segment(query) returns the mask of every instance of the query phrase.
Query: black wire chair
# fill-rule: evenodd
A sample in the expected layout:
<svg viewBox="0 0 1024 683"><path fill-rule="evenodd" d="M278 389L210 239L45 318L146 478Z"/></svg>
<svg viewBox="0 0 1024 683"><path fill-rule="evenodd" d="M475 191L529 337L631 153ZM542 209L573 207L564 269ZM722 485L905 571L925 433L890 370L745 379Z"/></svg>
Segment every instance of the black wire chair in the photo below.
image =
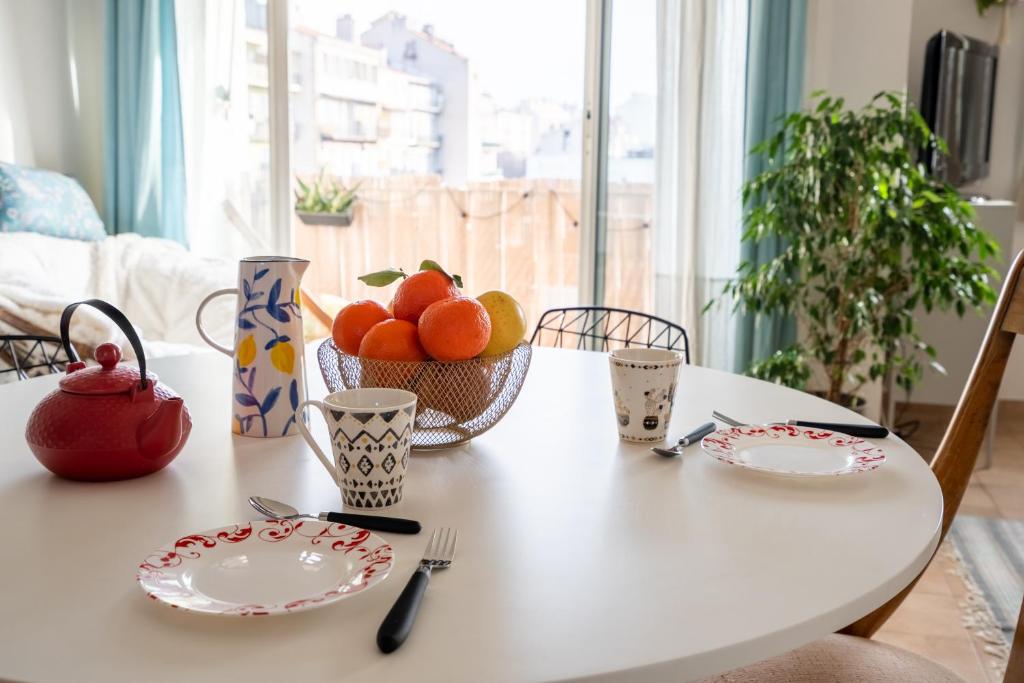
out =
<svg viewBox="0 0 1024 683"><path fill-rule="evenodd" d="M543 313L529 342L534 345L587 350L609 351L615 348L641 347L662 349L683 352L686 364L690 364L690 353L687 333L681 326L655 316L630 310L604 307L571 307L547 310Z"/></svg>
<svg viewBox="0 0 1024 683"><path fill-rule="evenodd" d="M0 335L0 381L4 381L9 374L13 373L17 380L23 380L33 376L63 372L68 361L60 337L32 335Z"/></svg>

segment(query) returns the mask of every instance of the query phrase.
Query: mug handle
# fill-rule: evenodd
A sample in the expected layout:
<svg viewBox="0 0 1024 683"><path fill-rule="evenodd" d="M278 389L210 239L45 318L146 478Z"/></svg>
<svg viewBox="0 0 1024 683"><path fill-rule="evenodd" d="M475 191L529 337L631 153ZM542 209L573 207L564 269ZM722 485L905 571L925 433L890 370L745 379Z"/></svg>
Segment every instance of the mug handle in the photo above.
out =
<svg viewBox="0 0 1024 683"><path fill-rule="evenodd" d="M231 357L234 357L234 351L218 343L211 339L203 328L201 320L202 313L207 304L215 298L222 295L231 294L237 296L239 292L238 288L230 288L215 291L206 297L200 304L197 310L195 319L198 332L203 340L215 349Z"/></svg>
<svg viewBox="0 0 1024 683"><path fill-rule="evenodd" d="M296 424L301 434L312 449L314 453L327 470L336 484L340 487L342 483L338 474L336 465L327 457L316 442L309 431L302 416L304 409L308 406L313 406L319 409L326 419L325 405L320 401L314 400L308 400L301 402L296 410Z"/></svg>

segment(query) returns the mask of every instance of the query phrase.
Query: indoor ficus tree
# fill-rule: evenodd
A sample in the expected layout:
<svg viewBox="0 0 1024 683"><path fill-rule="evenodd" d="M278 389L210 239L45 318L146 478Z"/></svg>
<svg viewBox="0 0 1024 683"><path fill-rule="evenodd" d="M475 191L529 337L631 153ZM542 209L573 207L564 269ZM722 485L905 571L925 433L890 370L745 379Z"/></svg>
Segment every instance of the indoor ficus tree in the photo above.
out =
<svg viewBox="0 0 1024 683"><path fill-rule="evenodd" d="M917 160L918 150L933 144L945 149L903 94L881 93L860 111L844 110L843 100L815 93L814 109L788 115L780 131L751 150L765 158L767 170L743 185L745 240L777 239L783 246L776 257L760 265L745 260L725 291L738 309L752 314L791 315L801 322L799 343L751 368L757 376L798 385L807 378L808 362L821 364L826 379L825 396L836 403L853 396L866 381L884 378L909 391L921 377L925 361L939 369L934 348L917 334L914 310L955 310L958 315L996 301L989 262L999 250L992 238L973 224L973 208L949 185L931 177Z"/></svg>

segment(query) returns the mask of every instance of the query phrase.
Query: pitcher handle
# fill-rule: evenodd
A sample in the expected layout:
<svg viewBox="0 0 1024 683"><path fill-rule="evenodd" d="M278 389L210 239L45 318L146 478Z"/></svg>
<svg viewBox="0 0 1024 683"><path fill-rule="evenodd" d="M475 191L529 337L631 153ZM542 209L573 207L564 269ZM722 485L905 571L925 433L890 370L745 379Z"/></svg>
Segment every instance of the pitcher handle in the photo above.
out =
<svg viewBox="0 0 1024 683"><path fill-rule="evenodd" d="M322 402L317 400L308 400L301 402L296 410L296 424L301 434L312 449L314 453L327 470L337 485L341 487L341 479L338 473L336 465L326 456L314 439L308 429L302 416L304 409L308 406L314 406L320 410L326 421L326 408Z"/></svg>
<svg viewBox="0 0 1024 683"><path fill-rule="evenodd" d="M203 328L201 318L204 309L210 301L219 296L230 294L237 296L239 292L238 288L229 288L215 291L206 297L200 304L196 313L196 326L199 334L203 340L215 349L230 357L234 357L234 351L214 341L206 332Z"/></svg>

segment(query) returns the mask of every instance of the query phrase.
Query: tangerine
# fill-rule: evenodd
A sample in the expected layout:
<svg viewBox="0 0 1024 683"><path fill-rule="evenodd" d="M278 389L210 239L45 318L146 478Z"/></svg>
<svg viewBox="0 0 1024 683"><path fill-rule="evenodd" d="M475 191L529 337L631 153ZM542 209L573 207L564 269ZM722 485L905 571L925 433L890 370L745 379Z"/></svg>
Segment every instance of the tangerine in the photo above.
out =
<svg viewBox="0 0 1024 683"><path fill-rule="evenodd" d="M380 360L416 362L425 360L427 356L419 340L416 325L404 320L388 319L373 325L362 338L358 351L360 357Z"/></svg>
<svg viewBox="0 0 1024 683"><path fill-rule="evenodd" d="M432 409L449 417L451 424L466 423L482 415L491 403L493 368L488 364L482 362L456 365L432 364L425 366L425 370L416 380L415 390L419 409Z"/></svg>
<svg viewBox="0 0 1024 683"><path fill-rule="evenodd" d="M393 317L381 304L371 300L361 300L349 304L342 309L335 318L332 327L332 337L337 348L349 355L358 355L360 344L367 331L378 323Z"/></svg>
<svg viewBox="0 0 1024 683"><path fill-rule="evenodd" d="M427 307L440 300L459 296L459 291L453 280L443 273L433 270L423 270L412 275L402 281L397 288L392 304L395 318L417 323Z"/></svg>
<svg viewBox="0 0 1024 683"><path fill-rule="evenodd" d="M491 322L487 311L478 300L467 297L456 297L437 301L426 308L419 320L419 338L423 347L430 356L440 361L457 361L470 359L480 354L487 345L491 334Z"/></svg>

